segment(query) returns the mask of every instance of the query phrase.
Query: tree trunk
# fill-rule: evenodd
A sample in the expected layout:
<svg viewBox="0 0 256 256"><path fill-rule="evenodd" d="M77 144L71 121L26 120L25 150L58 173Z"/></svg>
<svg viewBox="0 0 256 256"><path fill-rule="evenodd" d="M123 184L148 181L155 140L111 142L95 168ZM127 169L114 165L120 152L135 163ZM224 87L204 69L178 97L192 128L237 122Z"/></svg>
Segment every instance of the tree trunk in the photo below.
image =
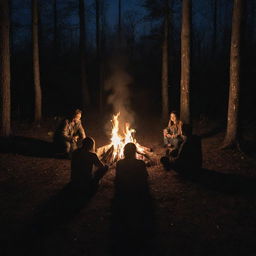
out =
<svg viewBox="0 0 256 256"><path fill-rule="evenodd" d="M34 85L34 94L35 98L34 107L34 120L36 123L40 123L42 116L42 95L40 81L40 72L39 55L38 24L38 1L36 0L32 0L32 35L33 55L33 65Z"/></svg>
<svg viewBox="0 0 256 256"><path fill-rule="evenodd" d="M95 0L96 10L96 46L97 56L97 60L99 59L100 51L100 5L99 0Z"/></svg>
<svg viewBox="0 0 256 256"><path fill-rule="evenodd" d="M79 8L80 34L79 49L80 47L80 81L82 97L82 104L83 112L89 106L90 102L89 90L88 87L86 79L86 48L85 29L85 7L84 0L79 0Z"/></svg>
<svg viewBox="0 0 256 256"><path fill-rule="evenodd" d="M217 3L218 0L213 0L213 30L212 47L212 56L214 60L215 58L217 43L217 10L218 12Z"/></svg>
<svg viewBox="0 0 256 256"><path fill-rule="evenodd" d="M9 42L10 44L9 33L10 26L9 15L9 9L8 0L1 0L0 3L0 14L1 12L0 19L0 57L1 87L1 119L0 136L9 136L11 131L11 125L10 127L11 119L11 106L10 83L10 49Z"/></svg>
<svg viewBox="0 0 256 256"><path fill-rule="evenodd" d="M101 5L101 19L100 44L100 64L99 68L100 74L99 76L100 80L99 82L100 86L100 111L102 112L104 108L105 104L104 95L104 84L105 78L106 52L106 6L103 2Z"/></svg>
<svg viewBox="0 0 256 256"><path fill-rule="evenodd" d="M119 0L118 3L118 34L119 46L121 45L122 41L122 35L121 37L122 29L122 4L121 0Z"/></svg>
<svg viewBox="0 0 256 256"><path fill-rule="evenodd" d="M53 41L54 45L53 47L54 49L54 53L55 61L56 61L58 54L57 55L58 49L58 28L57 13L57 0L54 0L54 7L53 5L54 13L54 43Z"/></svg>
<svg viewBox="0 0 256 256"><path fill-rule="evenodd" d="M231 43L230 58L230 82L229 95L228 110L227 127L226 134L223 147L231 147L236 145L237 141L238 120L239 100L240 74L239 70L240 64L240 41L242 14L242 0L234 0L233 10L232 27Z"/></svg>
<svg viewBox="0 0 256 256"><path fill-rule="evenodd" d="M182 13L182 22L181 43L181 84L180 105L180 117L182 121L186 124L190 124L190 0L183 0Z"/></svg>
<svg viewBox="0 0 256 256"><path fill-rule="evenodd" d="M95 0L96 8L96 71L97 69L96 77L96 81L98 89L98 96L97 94L98 102L98 106L101 113L102 110L102 97L103 89L101 83L101 78L100 80L101 74L101 56L100 31L100 4L99 0Z"/></svg>
<svg viewBox="0 0 256 256"><path fill-rule="evenodd" d="M169 42L169 7L168 0L166 2L166 6L167 6L165 15L164 20L164 35L162 49L162 120L164 123L168 119L169 111L169 75L168 77L169 71L169 46L168 48Z"/></svg>

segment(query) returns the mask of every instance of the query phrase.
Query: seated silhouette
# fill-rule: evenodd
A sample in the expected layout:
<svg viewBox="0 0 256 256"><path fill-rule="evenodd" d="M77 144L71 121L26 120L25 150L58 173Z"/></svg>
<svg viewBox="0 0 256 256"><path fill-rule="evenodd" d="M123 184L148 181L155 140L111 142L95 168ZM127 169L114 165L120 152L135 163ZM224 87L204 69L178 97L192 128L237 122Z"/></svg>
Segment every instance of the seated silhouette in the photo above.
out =
<svg viewBox="0 0 256 256"><path fill-rule="evenodd" d="M94 140L87 136L83 141L82 147L73 152L73 156L71 162L71 181L64 188L38 208L34 217L32 225L32 232L34 233L34 237L42 235L40 234L47 234L53 231L64 223L68 223L77 214L83 209L95 194L97 191L99 181L108 170L108 166L104 166L100 161L94 151ZM94 165L98 167L97 171L92 171Z"/></svg>
<svg viewBox="0 0 256 256"><path fill-rule="evenodd" d="M137 198L145 195L147 191L147 179L148 175L145 162L141 160L136 159L136 146L132 143L127 143L124 149L124 154L125 158L117 162L116 169L115 185L116 193L121 196L130 197L134 196Z"/></svg>
<svg viewBox="0 0 256 256"><path fill-rule="evenodd" d="M256 192L256 179L253 177L248 177L238 174L234 174L232 170L226 170L226 173L222 173L214 170L210 170L202 167L202 160L201 139L199 136L193 135L189 126L185 126L183 130L186 136L186 139L182 145L179 152L177 157L173 157L171 153L167 152L167 155L162 157L160 160L163 165L164 169L168 171L172 170L179 174L180 174L179 178L185 178L193 181L209 189L217 190L225 193L236 194L242 194L244 195L255 196Z"/></svg>
<svg viewBox="0 0 256 256"><path fill-rule="evenodd" d="M146 248L150 248L150 246L145 244L151 241L153 228L153 212L151 196L150 196L148 184L148 173L144 161L136 159L136 146L132 143L127 143L124 148L124 159L118 161L116 166L115 187L115 196L113 202L112 228L115 244L116 255L135 255Z"/></svg>
<svg viewBox="0 0 256 256"><path fill-rule="evenodd" d="M93 186L97 185L99 181L104 175L108 171L108 166L103 164L99 159L95 152L95 144L94 140L90 137L86 137L82 142L82 147L74 151L72 155L71 164L71 186L76 189L82 189L89 190L93 188ZM93 166L96 166L98 169L93 173Z"/></svg>
<svg viewBox="0 0 256 256"><path fill-rule="evenodd" d="M192 175L194 174L202 168L202 158L201 139L200 137L192 134L192 130L190 126L186 125L188 126L184 126L183 130L184 136L185 134L185 139L181 146L177 155L178 156L173 156L172 153L167 152L166 156L162 157L160 160L165 170L171 170L171 169L179 173L183 174Z"/></svg>

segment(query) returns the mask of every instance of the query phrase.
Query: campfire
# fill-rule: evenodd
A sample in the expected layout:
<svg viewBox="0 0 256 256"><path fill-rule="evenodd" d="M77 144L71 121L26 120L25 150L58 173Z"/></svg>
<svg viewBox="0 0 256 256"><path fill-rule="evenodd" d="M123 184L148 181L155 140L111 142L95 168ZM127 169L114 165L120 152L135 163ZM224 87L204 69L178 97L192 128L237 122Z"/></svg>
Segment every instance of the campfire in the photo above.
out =
<svg viewBox="0 0 256 256"><path fill-rule="evenodd" d="M103 162L111 165L118 161L118 160L123 158L123 149L126 144L130 142L131 142L135 144L137 148L137 155L136 157L145 161L148 165L152 165L153 163L153 158L152 160L153 154L152 149L143 146L138 143L135 138L135 129L130 128L130 123L126 122L123 129L121 129L119 121L120 111L117 115L113 115L113 119L110 121L112 122L111 141L108 145L105 145L97 149L97 154L99 157Z"/></svg>

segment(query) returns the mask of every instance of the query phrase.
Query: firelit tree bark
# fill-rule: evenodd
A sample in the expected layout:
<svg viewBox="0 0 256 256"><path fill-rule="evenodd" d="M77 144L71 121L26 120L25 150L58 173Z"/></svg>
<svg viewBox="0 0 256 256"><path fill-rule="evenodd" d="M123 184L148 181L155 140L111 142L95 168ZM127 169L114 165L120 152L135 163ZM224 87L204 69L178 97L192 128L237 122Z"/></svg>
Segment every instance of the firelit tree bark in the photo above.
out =
<svg viewBox="0 0 256 256"><path fill-rule="evenodd" d="M34 108L34 120L36 123L40 123L42 116L42 95L40 81L40 71L39 54L39 50L38 29L38 19L39 21L38 14L38 1L36 0L32 0L32 36L33 56L33 66L34 86L34 95L35 99Z"/></svg>
<svg viewBox="0 0 256 256"><path fill-rule="evenodd" d="M0 69L1 75L0 73L1 81L1 119L0 136L9 136L11 131L10 123L11 121L11 110L10 87L10 49L9 42L10 44L9 33L10 26L9 15L9 9L8 0L1 0L0 3Z"/></svg>
<svg viewBox="0 0 256 256"><path fill-rule="evenodd" d="M190 0L183 0L182 13L182 21L181 42L181 84L180 105L180 117L182 121L186 124L190 124Z"/></svg>
<svg viewBox="0 0 256 256"><path fill-rule="evenodd" d="M79 46L80 52L80 83L81 87L82 99L83 111L89 106L90 100L89 91L86 78L86 46L85 27L85 5L84 0L79 0L79 16L80 28L79 26L80 36Z"/></svg>
<svg viewBox="0 0 256 256"><path fill-rule="evenodd" d="M241 32L242 10L242 0L234 0L233 10L232 27L231 43L230 60L230 78L229 97L228 108L227 127L226 134L224 142L223 147L231 147L236 145L237 141L238 120L239 100L240 75L239 69L240 63L240 36Z"/></svg>
<svg viewBox="0 0 256 256"><path fill-rule="evenodd" d="M164 33L162 47L162 120L164 123L168 119L169 105L169 55L169 5L168 0L166 0L166 8L164 20Z"/></svg>

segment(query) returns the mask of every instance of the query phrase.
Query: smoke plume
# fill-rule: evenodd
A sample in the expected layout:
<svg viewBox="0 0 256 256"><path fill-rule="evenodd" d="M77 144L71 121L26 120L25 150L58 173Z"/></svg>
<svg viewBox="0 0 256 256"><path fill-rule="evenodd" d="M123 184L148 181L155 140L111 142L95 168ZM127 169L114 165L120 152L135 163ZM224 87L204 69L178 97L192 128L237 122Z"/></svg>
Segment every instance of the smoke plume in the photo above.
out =
<svg viewBox="0 0 256 256"><path fill-rule="evenodd" d="M123 66L115 64L111 66L111 73L110 77L106 80L105 85L105 90L109 92L110 93L108 97L107 102L108 104L112 105L113 109L113 114L118 114L116 113L120 112L119 120L122 126L123 126L125 122L130 122L128 123L133 124L134 120L134 114L132 110L131 109L130 103L131 97L130 87L133 81L133 80L130 75L126 72Z"/></svg>

